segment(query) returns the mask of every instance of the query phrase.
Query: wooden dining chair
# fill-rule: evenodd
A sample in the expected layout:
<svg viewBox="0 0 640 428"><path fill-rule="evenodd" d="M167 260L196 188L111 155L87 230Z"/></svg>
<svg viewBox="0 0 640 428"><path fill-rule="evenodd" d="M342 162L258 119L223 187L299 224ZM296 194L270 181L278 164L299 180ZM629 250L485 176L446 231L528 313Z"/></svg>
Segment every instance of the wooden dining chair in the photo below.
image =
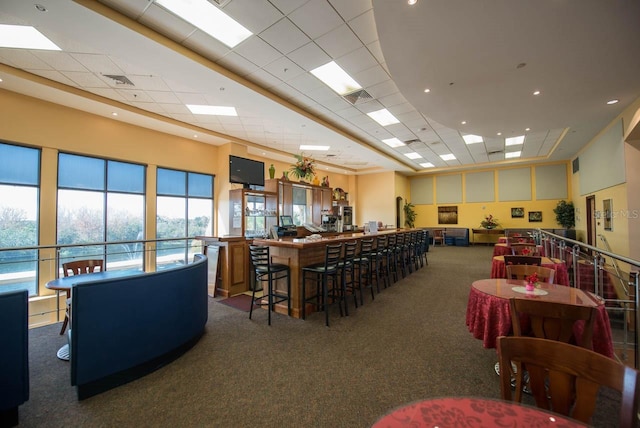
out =
<svg viewBox="0 0 640 428"><path fill-rule="evenodd" d="M524 319L528 320L530 327L530 335L539 338L569 343L574 339L576 345L588 349L593 349L593 328L595 319L597 315L597 307L592 307L523 298L510 298L510 307L512 326L514 336L523 336L525 332L522 323ZM519 402L522 393L523 379L523 372L516 362L516 369L514 375L516 382L516 398ZM574 324L578 321L584 322L582 334L579 338L574 336Z"/></svg>
<svg viewBox="0 0 640 428"><path fill-rule="evenodd" d="M528 265L541 266L542 257L538 256L526 256L504 255L505 266L512 265Z"/></svg>
<svg viewBox="0 0 640 428"><path fill-rule="evenodd" d="M537 245L529 243L519 243L515 242L510 245L512 250L512 254L515 255L537 256L541 255L538 248Z"/></svg>
<svg viewBox="0 0 640 428"><path fill-rule="evenodd" d="M433 234L433 245L436 246L439 242L441 246L445 246L445 233L443 229L434 229L432 230Z"/></svg>
<svg viewBox="0 0 640 428"><path fill-rule="evenodd" d="M501 399L512 401L520 401L512 397L510 371L502 368L509 367L513 361L521 364L529 373L530 385L537 407L565 415L582 422L588 424L595 410L599 389L603 386L621 393L621 401L618 426L625 428L637 427L638 417L638 404L639 390L638 371L617 361L587 349L562 342L547 339L524 337L499 337L497 342L500 370Z"/></svg>
<svg viewBox="0 0 640 428"><path fill-rule="evenodd" d="M553 283L555 273L555 269L538 266L522 264L509 264L505 266L507 279L525 280L534 273L537 274L539 282L549 283Z"/></svg>
<svg viewBox="0 0 640 428"><path fill-rule="evenodd" d="M77 260L65 263L62 265L64 278L76 275L86 274L105 270L104 269L104 263L102 259L88 259L84 260ZM71 290L67 290L65 319L61 328L60 335L63 335L68 324L69 320L71 304Z"/></svg>

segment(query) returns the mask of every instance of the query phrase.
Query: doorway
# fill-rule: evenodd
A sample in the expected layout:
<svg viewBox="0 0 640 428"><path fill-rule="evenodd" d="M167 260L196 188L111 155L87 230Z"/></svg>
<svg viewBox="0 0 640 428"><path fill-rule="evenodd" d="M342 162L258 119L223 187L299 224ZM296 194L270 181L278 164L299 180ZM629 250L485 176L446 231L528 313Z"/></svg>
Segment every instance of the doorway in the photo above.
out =
<svg viewBox="0 0 640 428"><path fill-rule="evenodd" d="M586 198L586 214L587 244L590 245L595 246L597 229L596 228L595 213L596 209L595 204L595 196L591 195Z"/></svg>

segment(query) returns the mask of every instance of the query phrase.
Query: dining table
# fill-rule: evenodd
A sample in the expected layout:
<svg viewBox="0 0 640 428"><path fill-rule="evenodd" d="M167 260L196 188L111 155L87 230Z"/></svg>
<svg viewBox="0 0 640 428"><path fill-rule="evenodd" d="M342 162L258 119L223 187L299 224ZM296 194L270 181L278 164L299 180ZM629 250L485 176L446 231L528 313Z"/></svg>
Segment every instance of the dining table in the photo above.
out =
<svg viewBox="0 0 640 428"><path fill-rule="evenodd" d="M509 299L515 297L537 299L543 301L556 302L597 308L593 329L593 350L608 357L613 357L614 353L611 327L604 300L593 294L579 289L562 285L542 283L532 292L528 292L524 289L525 281L500 278L491 278L474 281L470 288L466 314L466 325L475 338L482 340L484 348L496 348L497 337L506 336L512 333L512 325ZM577 321L574 326L574 333L575 337L581 337L584 329L584 321Z"/></svg>
<svg viewBox="0 0 640 428"><path fill-rule="evenodd" d="M62 291L66 292L67 299L72 298L73 287L78 284L88 282L134 275L142 273L142 270L138 269L123 269L119 270L108 270L103 271L57 278L46 283L45 286L48 289L54 290L58 293ZM69 360L69 345L65 343L57 352L57 357L62 360L67 361Z"/></svg>
<svg viewBox="0 0 640 428"><path fill-rule="evenodd" d="M565 263L562 260L543 256L541 259L541 266L554 269L555 270L554 283L562 285L569 286L570 282L567 267ZM506 268L504 259L504 255L501 255L492 257L492 261L490 277L493 278L506 278Z"/></svg>
<svg viewBox="0 0 640 428"><path fill-rule="evenodd" d="M581 422L562 415L539 408L521 404L516 402L479 397L440 397L415 402L395 409L382 417L371 426L375 428L431 428L435 427L446 428L453 427L457 428L472 427L547 427L562 428L583 427L588 426Z"/></svg>

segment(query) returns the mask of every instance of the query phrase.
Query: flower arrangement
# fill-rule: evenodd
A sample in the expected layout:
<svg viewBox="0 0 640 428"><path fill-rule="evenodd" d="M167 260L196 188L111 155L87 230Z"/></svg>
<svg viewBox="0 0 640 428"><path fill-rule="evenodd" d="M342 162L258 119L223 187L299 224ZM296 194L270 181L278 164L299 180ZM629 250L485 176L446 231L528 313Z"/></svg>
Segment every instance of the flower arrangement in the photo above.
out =
<svg viewBox="0 0 640 428"><path fill-rule="evenodd" d="M527 282L526 286L525 287L527 291L533 291L538 281L538 277L537 272L535 272L525 278Z"/></svg>
<svg viewBox="0 0 640 428"><path fill-rule="evenodd" d="M310 179L315 175L315 160L309 157L304 156L304 153L299 155L294 155L297 160L296 162L290 169L291 174L299 179L299 180Z"/></svg>
<svg viewBox="0 0 640 428"><path fill-rule="evenodd" d="M525 249L522 249L521 253L523 254L521 255L527 256L532 252L527 248L523 248Z"/></svg>
<svg viewBox="0 0 640 428"><path fill-rule="evenodd" d="M490 214L486 216L485 216L484 220L481 223L481 227L488 229L492 229L498 227L499 227L499 223L497 219L495 218Z"/></svg>

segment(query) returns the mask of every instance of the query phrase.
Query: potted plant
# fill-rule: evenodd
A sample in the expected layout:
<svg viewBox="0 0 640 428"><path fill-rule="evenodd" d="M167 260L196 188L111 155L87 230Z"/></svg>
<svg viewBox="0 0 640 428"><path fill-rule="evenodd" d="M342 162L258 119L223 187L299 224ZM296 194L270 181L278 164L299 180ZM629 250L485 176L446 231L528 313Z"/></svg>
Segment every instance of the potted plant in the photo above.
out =
<svg viewBox="0 0 640 428"><path fill-rule="evenodd" d="M409 227L410 228L414 228L415 224L415 220L417 215L414 209L414 205L410 202L406 202L403 207L404 211L405 219L405 225Z"/></svg>
<svg viewBox="0 0 640 428"><path fill-rule="evenodd" d="M561 200L553 210L556 215L556 219L557 223L565 229L564 236L570 239L576 239L576 231L572 229L575 227L575 211L573 203Z"/></svg>

